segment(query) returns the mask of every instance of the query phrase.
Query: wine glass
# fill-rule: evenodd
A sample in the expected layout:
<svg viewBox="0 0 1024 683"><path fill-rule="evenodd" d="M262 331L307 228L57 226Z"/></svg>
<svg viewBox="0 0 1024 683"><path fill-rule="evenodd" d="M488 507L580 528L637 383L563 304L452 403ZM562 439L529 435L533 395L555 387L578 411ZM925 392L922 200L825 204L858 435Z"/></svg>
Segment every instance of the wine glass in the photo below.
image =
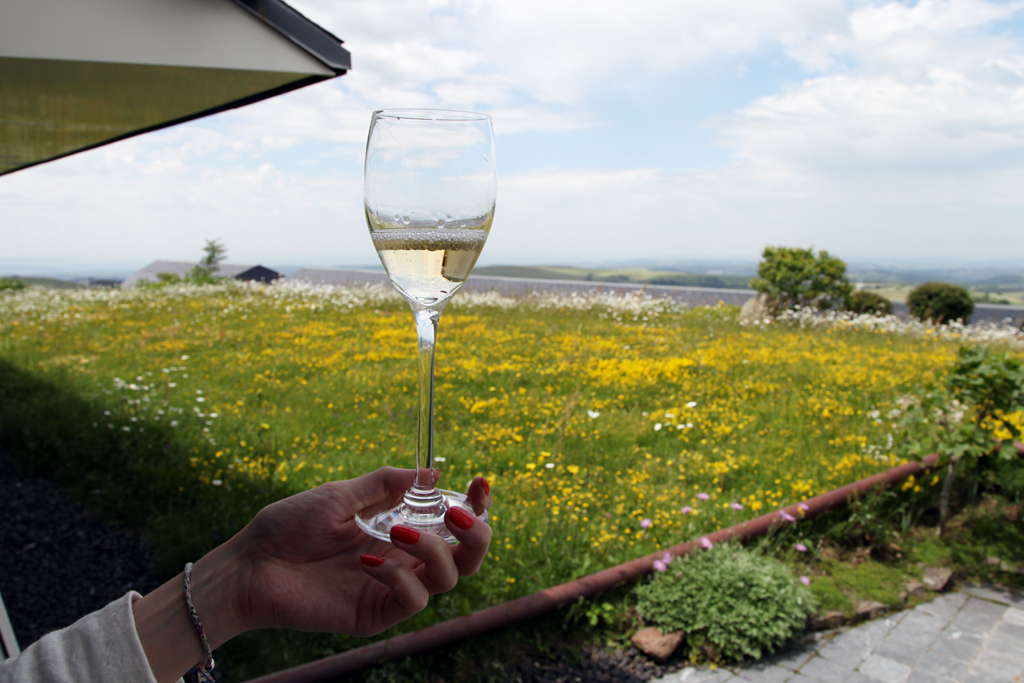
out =
<svg viewBox="0 0 1024 683"><path fill-rule="evenodd" d="M437 489L433 479L433 409L435 344L438 321L447 302L465 283L486 241L495 211L496 170L491 117L477 113L437 110L393 109L374 111L369 131L364 169L364 207L371 238L389 278L412 308L418 340L419 397L415 484L395 506L385 509L366 509L356 517L360 527L374 537L388 541L391 527L398 524L443 537L453 545L456 541L444 524L444 514L453 505L475 515L464 494Z"/></svg>

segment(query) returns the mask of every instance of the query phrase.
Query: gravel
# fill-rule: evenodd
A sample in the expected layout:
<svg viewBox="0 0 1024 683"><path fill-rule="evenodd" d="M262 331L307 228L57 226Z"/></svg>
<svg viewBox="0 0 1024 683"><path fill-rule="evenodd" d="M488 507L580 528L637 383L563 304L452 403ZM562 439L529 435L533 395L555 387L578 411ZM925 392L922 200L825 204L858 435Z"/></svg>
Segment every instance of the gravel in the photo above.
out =
<svg viewBox="0 0 1024 683"><path fill-rule="evenodd" d="M99 519L75 502L53 482L40 478L22 476L11 466L5 453L0 450L0 591L19 644L23 649L49 632L69 625L83 616L101 608L133 589L144 594L161 584L154 572L151 548L138 535L122 527Z"/></svg>
<svg viewBox="0 0 1024 683"><path fill-rule="evenodd" d="M594 643L579 652L561 651L542 659L527 657L515 669L519 677L511 679L517 683L636 683L657 679L688 666L688 661L678 653L663 664L656 663L632 646L622 649L610 649Z"/></svg>

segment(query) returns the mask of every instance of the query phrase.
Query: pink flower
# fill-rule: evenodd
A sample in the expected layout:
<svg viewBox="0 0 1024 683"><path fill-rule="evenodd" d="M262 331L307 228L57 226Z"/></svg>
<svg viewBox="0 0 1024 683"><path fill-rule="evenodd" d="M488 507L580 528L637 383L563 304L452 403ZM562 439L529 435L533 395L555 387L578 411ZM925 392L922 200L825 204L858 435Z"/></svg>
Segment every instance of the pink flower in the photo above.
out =
<svg viewBox="0 0 1024 683"><path fill-rule="evenodd" d="M659 559L653 560L653 569L659 572L664 572L667 568L666 563Z"/></svg>
<svg viewBox="0 0 1024 683"><path fill-rule="evenodd" d="M801 576L800 578L799 576L799 580L804 586L809 586L811 582L808 576Z"/></svg>
<svg viewBox="0 0 1024 683"><path fill-rule="evenodd" d="M809 510L809 506L808 507L804 502L799 503L798 508L804 512L810 511Z"/></svg>
<svg viewBox="0 0 1024 683"><path fill-rule="evenodd" d="M672 562L673 557L670 552L665 552L662 558L661 559L666 565Z"/></svg>
<svg viewBox="0 0 1024 683"><path fill-rule="evenodd" d="M685 506L681 508L681 512L683 515L687 515L691 513L694 509L690 506Z"/></svg>
<svg viewBox="0 0 1024 683"><path fill-rule="evenodd" d="M646 518L640 522L640 526L643 528L649 528L652 524L650 519Z"/></svg>
<svg viewBox="0 0 1024 683"><path fill-rule="evenodd" d="M613 513L607 512L605 514L607 518L611 518Z"/></svg>
<svg viewBox="0 0 1024 683"><path fill-rule="evenodd" d="M701 500L708 500L710 499L710 495L706 493L702 492L699 492L696 497Z"/></svg>
<svg viewBox="0 0 1024 683"><path fill-rule="evenodd" d="M795 518L784 510L783 510L778 514L784 521L789 522L795 522Z"/></svg>
<svg viewBox="0 0 1024 683"><path fill-rule="evenodd" d="M701 546L705 549L711 549L714 544L706 537L702 537L700 540Z"/></svg>
<svg viewBox="0 0 1024 683"><path fill-rule="evenodd" d="M807 552L808 549L807 546L800 542L799 542L795 544L795 549L800 552Z"/></svg>
<svg viewBox="0 0 1024 683"><path fill-rule="evenodd" d="M734 502L730 503L731 508L738 511L743 509L744 505Z"/></svg>

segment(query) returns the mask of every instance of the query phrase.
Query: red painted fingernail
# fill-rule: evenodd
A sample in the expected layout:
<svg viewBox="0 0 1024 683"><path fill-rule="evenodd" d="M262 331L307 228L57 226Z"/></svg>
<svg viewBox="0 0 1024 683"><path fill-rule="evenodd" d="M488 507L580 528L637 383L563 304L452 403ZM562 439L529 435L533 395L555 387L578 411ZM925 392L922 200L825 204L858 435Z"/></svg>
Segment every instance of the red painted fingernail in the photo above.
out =
<svg viewBox="0 0 1024 683"><path fill-rule="evenodd" d="M463 530L469 530L475 523L474 518L460 508L454 507L449 509L449 517L454 525Z"/></svg>
<svg viewBox="0 0 1024 683"><path fill-rule="evenodd" d="M371 554L363 554L360 559L363 564L369 567L378 567L384 563L385 559Z"/></svg>
<svg viewBox="0 0 1024 683"><path fill-rule="evenodd" d="M488 483L486 479L482 477L480 479L485 492L485 494L490 495L490 488Z"/></svg>
<svg viewBox="0 0 1024 683"><path fill-rule="evenodd" d="M393 539L406 544L416 544L420 538L420 532L405 526L397 525L392 527L391 534Z"/></svg>

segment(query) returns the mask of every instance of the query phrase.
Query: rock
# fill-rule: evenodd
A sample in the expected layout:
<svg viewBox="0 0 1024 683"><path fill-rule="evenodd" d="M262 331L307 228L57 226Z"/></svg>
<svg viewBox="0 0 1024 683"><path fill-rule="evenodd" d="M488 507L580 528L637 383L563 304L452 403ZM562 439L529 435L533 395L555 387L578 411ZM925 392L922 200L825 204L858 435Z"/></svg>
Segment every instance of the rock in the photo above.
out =
<svg viewBox="0 0 1024 683"><path fill-rule="evenodd" d="M763 294L758 294L757 296L748 300L741 306L738 320L748 323L756 321L761 321L770 315L767 301L767 296Z"/></svg>
<svg viewBox="0 0 1024 683"><path fill-rule="evenodd" d="M877 601L862 601L857 603L854 621L860 622L877 618L885 614L888 610L887 606Z"/></svg>
<svg viewBox="0 0 1024 683"><path fill-rule="evenodd" d="M811 631L818 631L834 629L843 626L847 620L845 613L838 611L826 611L810 616L807 621L806 630Z"/></svg>
<svg viewBox="0 0 1024 683"><path fill-rule="evenodd" d="M939 567L925 567L923 574L923 583L930 589L937 592L941 592L946 590L951 586L952 574L950 569Z"/></svg>
<svg viewBox="0 0 1024 683"><path fill-rule="evenodd" d="M871 554L872 550L871 547L863 546L854 550L850 559L855 566L871 559Z"/></svg>
<svg viewBox="0 0 1024 683"><path fill-rule="evenodd" d="M1005 507L1005 512L1008 520L1011 521L1016 522L1018 518L1019 514L1019 507L1016 505L1009 505Z"/></svg>
<svg viewBox="0 0 1024 683"><path fill-rule="evenodd" d="M986 565L990 566L994 566L996 567L1000 566L1002 561L999 557L992 556L988 556L986 559Z"/></svg>
<svg viewBox="0 0 1024 683"><path fill-rule="evenodd" d="M700 648L701 657L704 661L711 662L719 662L719 655L716 648L712 643L705 641Z"/></svg>
<svg viewBox="0 0 1024 683"><path fill-rule="evenodd" d="M1010 563L1003 560L1000 565L1001 571L1018 575L1024 575L1024 563Z"/></svg>
<svg viewBox="0 0 1024 683"><path fill-rule="evenodd" d="M638 649L653 659L660 661L666 661L680 644L686 634L682 631L675 631L663 635L657 627L647 627L637 632L631 639L632 644Z"/></svg>
<svg viewBox="0 0 1024 683"><path fill-rule="evenodd" d="M927 596L930 591L926 585L913 579L908 579L905 584L905 591L909 597L916 597L923 598Z"/></svg>

